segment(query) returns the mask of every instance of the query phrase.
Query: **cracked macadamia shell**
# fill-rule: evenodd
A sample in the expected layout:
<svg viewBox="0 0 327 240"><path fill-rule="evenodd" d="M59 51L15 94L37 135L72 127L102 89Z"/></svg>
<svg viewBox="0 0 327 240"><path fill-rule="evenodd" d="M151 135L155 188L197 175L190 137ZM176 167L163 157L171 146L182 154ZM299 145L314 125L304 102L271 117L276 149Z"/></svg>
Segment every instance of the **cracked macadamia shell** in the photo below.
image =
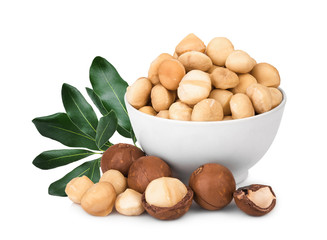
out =
<svg viewBox="0 0 327 240"><path fill-rule="evenodd" d="M233 193L236 188L236 184L233 176L230 170L223 166L219 164L215 163L209 163L201 166L192 173L189 181L189 185L194 192L194 200L203 208L209 210L218 210L226 206L230 203L233 198Z"/></svg>
<svg viewBox="0 0 327 240"><path fill-rule="evenodd" d="M142 204L147 212L147 213L156 218L162 220L173 220L182 217L190 208L192 204L193 196L193 192L191 188L187 186L187 192L183 199L180 201L175 205L171 207L160 207L152 205L146 202L145 195L145 193L143 193L142 198Z"/></svg>
<svg viewBox="0 0 327 240"><path fill-rule="evenodd" d="M115 169L119 171L125 176L129 175L128 174L129 169L132 163L139 158L145 155L145 153L140 149L130 144L120 143L114 145L110 147L104 152L102 157L101 160L101 167L102 173L104 173L110 169Z"/></svg>
<svg viewBox="0 0 327 240"><path fill-rule="evenodd" d="M167 163L161 159L157 157L153 156L144 156L135 161L131 166L129 170L128 177L128 187L133 189L141 193L143 193L150 182L155 179L162 177L171 177L171 170Z"/></svg>
<svg viewBox="0 0 327 240"><path fill-rule="evenodd" d="M254 216L262 216L270 212L275 207L276 203L276 196L271 187L267 185L253 184L245 187L241 187L234 192L233 197L234 195L234 200L237 206L244 212L249 215Z"/></svg>

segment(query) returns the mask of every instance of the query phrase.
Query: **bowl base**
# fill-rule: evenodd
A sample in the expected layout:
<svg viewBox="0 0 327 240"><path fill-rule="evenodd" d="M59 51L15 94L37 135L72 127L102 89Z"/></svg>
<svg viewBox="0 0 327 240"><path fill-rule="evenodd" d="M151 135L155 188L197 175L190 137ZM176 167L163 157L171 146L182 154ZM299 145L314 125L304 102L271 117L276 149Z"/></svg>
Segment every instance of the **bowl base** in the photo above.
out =
<svg viewBox="0 0 327 240"><path fill-rule="evenodd" d="M234 177L236 184L239 184L243 182L248 176L248 171L243 172L234 174Z"/></svg>

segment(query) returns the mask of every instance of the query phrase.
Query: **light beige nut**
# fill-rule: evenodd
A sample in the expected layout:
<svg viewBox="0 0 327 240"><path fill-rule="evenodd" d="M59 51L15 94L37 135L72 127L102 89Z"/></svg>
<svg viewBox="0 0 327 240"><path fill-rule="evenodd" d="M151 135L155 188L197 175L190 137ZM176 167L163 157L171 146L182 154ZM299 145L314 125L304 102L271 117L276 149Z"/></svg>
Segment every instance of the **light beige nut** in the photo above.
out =
<svg viewBox="0 0 327 240"><path fill-rule="evenodd" d="M232 71L238 73L246 73L250 72L256 63L254 59L250 57L247 53L241 50L235 50L227 57L226 62L226 67Z"/></svg>
<svg viewBox="0 0 327 240"><path fill-rule="evenodd" d="M99 182L108 182L112 184L115 190L117 195L123 192L127 187L127 183L126 179L123 174L119 171L114 169L110 169L103 174L100 179Z"/></svg>
<svg viewBox="0 0 327 240"><path fill-rule="evenodd" d="M229 115L231 114L230 105L230 99L232 98L233 94L233 93L227 90L219 89L213 89L208 97L214 99L220 103L223 109L224 116Z"/></svg>
<svg viewBox="0 0 327 240"><path fill-rule="evenodd" d="M190 51L196 51L204 53L206 49L206 47L202 40L192 33L188 35L176 46L175 51L178 56L179 56L184 53Z"/></svg>
<svg viewBox="0 0 327 240"><path fill-rule="evenodd" d="M81 200L81 205L84 210L88 213L95 216L106 216L111 213L116 199L116 192L114 188L111 183L107 182L100 182L95 184L90 188L89 188L83 196Z"/></svg>
<svg viewBox="0 0 327 240"><path fill-rule="evenodd" d="M246 74L240 74L238 75L239 79L239 84L235 87L230 90L235 94L238 93L246 93L246 89L252 84L257 83L256 79L250 74L248 73L244 73Z"/></svg>
<svg viewBox="0 0 327 240"><path fill-rule="evenodd" d="M142 194L132 189L128 188L122 193L118 195L115 204L116 211L123 215L130 216L137 216L143 213L144 212L144 208L142 205Z"/></svg>
<svg viewBox="0 0 327 240"><path fill-rule="evenodd" d="M138 110L144 113L154 116L158 115L157 114L157 112L152 108L154 107L149 106L145 106L141 108Z"/></svg>
<svg viewBox="0 0 327 240"><path fill-rule="evenodd" d="M283 96L280 90L276 88L272 87L269 87L270 92L272 97L272 108L274 108L278 106L281 102L283 98Z"/></svg>
<svg viewBox="0 0 327 240"><path fill-rule="evenodd" d="M207 98L209 96L211 89L211 80L208 73L198 70L192 70L185 75L180 83L178 88L177 91L178 98L183 102L190 105L194 105L200 101Z"/></svg>
<svg viewBox="0 0 327 240"><path fill-rule="evenodd" d="M210 69L206 71L206 72L210 74L217 68L219 68L219 66L213 65L212 65Z"/></svg>
<svg viewBox="0 0 327 240"><path fill-rule="evenodd" d="M158 84L152 88L151 93L151 100L152 106L154 109L154 110L158 112L162 110L167 110L174 101L175 100L176 92L174 91L170 91L168 90L160 84Z"/></svg>
<svg viewBox="0 0 327 240"><path fill-rule="evenodd" d="M196 104L193 109L191 119L193 121L220 121L222 120L224 115L223 113L223 109L220 103L214 99L205 99Z"/></svg>
<svg viewBox="0 0 327 240"><path fill-rule="evenodd" d="M268 87L265 86L260 84L251 84L247 89L246 93L249 97L251 100L255 110L258 114L266 112L272 109L272 98L271 93Z"/></svg>
<svg viewBox="0 0 327 240"><path fill-rule="evenodd" d="M155 85L159 83L158 70L161 63L166 60L170 59L174 59L174 57L167 53L162 53L151 63L148 72L148 79L153 83L151 84Z"/></svg>
<svg viewBox="0 0 327 240"><path fill-rule="evenodd" d="M214 64L218 66L224 66L227 58L234 50L234 47L232 43L227 38L223 37L217 37L213 39L208 43L206 52L207 54L211 59L213 63Z"/></svg>
<svg viewBox="0 0 327 240"><path fill-rule="evenodd" d="M267 63L260 63L255 65L251 72L251 74L255 77L258 82L259 83L268 87L273 87L277 88L280 84L280 76L278 70L273 66Z"/></svg>
<svg viewBox="0 0 327 240"><path fill-rule="evenodd" d="M210 58L206 55L203 53L195 51L188 51L190 52L183 53L183 54L179 56L178 60L184 65L185 69L187 72L195 69L203 71L208 71L212 66L212 62Z"/></svg>
<svg viewBox="0 0 327 240"><path fill-rule="evenodd" d="M229 116L224 116L223 120L221 121L224 121L233 120L232 116L228 115Z"/></svg>
<svg viewBox="0 0 327 240"><path fill-rule="evenodd" d="M127 87L126 96L128 102L134 107L138 109L146 105L149 100L150 95L152 87L152 84L150 80L146 78L142 77L142 78L137 79L131 86Z"/></svg>
<svg viewBox="0 0 327 240"><path fill-rule="evenodd" d="M230 106L232 114L232 118L235 119L247 118L248 117L254 116L255 113L254 110L253 106L249 97L245 94L241 93L236 93L238 94L233 95L230 101Z"/></svg>
<svg viewBox="0 0 327 240"><path fill-rule="evenodd" d="M176 120L189 121L191 120L192 108L187 105L187 104L180 102L176 102L172 104L169 109L169 118L172 119Z"/></svg>
<svg viewBox="0 0 327 240"><path fill-rule="evenodd" d="M166 60L161 63L158 70L158 74L160 82L166 89L171 90L176 90L182 78L184 77L185 73L185 69L182 63L175 59L169 59L171 60Z"/></svg>
<svg viewBox="0 0 327 240"><path fill-rule="evenodd" d="M178 59L178 56L176 52L174 52L173 57L176 59Z"/></svg>
<svg viewBox="0 0 327 240"><path fill-rule="evenodd" d="M154 180L150 182L145 191L145 199L148 204L159 207L171 207L175 205L181 201L184 198L188 191L186 187L180 180L176 178L166 177L162 177Z"/></svg>
<svg viewBox="0 0 327 240"><path fill-rule="evenodd" d="M169 119L169 110L161 110L157 115L157 117L159 117Z"/></svg>
<svg viewBox="0 0 327 240"><path fill-rule="evenodd" d="M94 183L86 176L84 175L85 176L77 177L73 178L66 186L65 191L69 199L75 203L80 204L82 197L87 190L91 187L92 187Z"/></svg>
<svg viewBox="0 0 327 240"><path fill-rule="evenodd" d="M239 78L236 73L226 68L220 67L215 68L210 75L212 83L216 88L225 89L232 88L236 87L239 83Z"/></svg>

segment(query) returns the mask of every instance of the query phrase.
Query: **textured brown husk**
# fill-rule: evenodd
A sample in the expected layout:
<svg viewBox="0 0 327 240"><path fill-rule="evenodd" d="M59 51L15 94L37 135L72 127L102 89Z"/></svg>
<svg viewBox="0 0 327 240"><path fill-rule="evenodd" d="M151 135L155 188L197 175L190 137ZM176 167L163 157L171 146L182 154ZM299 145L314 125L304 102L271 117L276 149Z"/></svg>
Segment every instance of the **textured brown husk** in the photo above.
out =
<svg viewBox="0 0 327 240"><path fill-rule="evenodd" d="M163 220L171 220L179 218L185 214L189 209L192 203L193 197L193 192L191 188L187 186L187 193L183 199L178 203L172 207L158 207L148 204L145 199L145 193L143 193L142 198L142 204L146 211L152 216L158 219Z"/></svg>

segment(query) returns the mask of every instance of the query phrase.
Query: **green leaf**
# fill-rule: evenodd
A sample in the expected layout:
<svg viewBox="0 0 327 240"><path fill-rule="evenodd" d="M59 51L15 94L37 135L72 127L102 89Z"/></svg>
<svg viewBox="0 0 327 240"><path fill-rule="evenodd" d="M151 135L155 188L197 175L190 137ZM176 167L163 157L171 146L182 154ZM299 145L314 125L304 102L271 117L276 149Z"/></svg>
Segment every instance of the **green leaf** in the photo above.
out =
<svg viewBox="0 0 327 240"><path fill-rule="evenodd" d="M95 138L98 121L96 114L90 104L86 100L80 92L74 87L68 84L64 83L62 87L62 100L67 114L73 123L83 132L91 137Z"/></svg>
<svg viewBox="0 0 327 240"><path fill-rule="evenodd" d="M117 119L114 111L110 111L109 113L100 119L97 130L96 139L96 143L99 148L103 148L102 147L108 140L113 135L117 128Z"/></svg>
<svg viewBox="0 0 327 240"><path fill-rule="evenodd" d="M114 110L117 118L119 127L118 129L120 133L123 132L120 128L124 129L124 133L130 133L131 129L132 129L129 118L126 108L124 100L124 96L128 85L120 76L115 68L105 59L101 57L96 57L93 61L90 70L90 80L94 91L99 97L107 111Z"/></svg>
<svg viewBox="0 0 327 240"><path fill-rule="evenodd" d="M109 113L103 105L103 103L102 103L100 98L99 97L93 90L94 89L86 88L88 95L91 99L94 104L98 109L103 116L108 114Z"/></svg>
<svg viewBox="0 0 327 240"><path fill-rule="evenodd" d="M41 169L50 169L66 165L94 154L96 153L87 150L81 149L61 149L59 150L53 150L45 151L40 154L34 159L33 164L37 167Z"/></svg>
<svg viewBox="0 0 327 240"><path fill-rule="evenodd" d="M67 146L72 147L82 147L94 150L99 150L95 143L95 139L87 135L82 132L73 124L69 118L66 113L57 113L52 115L36 118L32 120L40 134L45 137L55 140Z"/></svg>
<svg viewBox="0 0 327 240"><path fill-rule="evenodd" d="M65 192L65 189L67 184L71 179L85 175L91 179L94 183L98 182L100 178L100 162L101 158L98 159L90 161L88 161L77 167L60 179L54 182L50 185L48 189L48 193L51 195L58 196L67 196Z"/></svg>

